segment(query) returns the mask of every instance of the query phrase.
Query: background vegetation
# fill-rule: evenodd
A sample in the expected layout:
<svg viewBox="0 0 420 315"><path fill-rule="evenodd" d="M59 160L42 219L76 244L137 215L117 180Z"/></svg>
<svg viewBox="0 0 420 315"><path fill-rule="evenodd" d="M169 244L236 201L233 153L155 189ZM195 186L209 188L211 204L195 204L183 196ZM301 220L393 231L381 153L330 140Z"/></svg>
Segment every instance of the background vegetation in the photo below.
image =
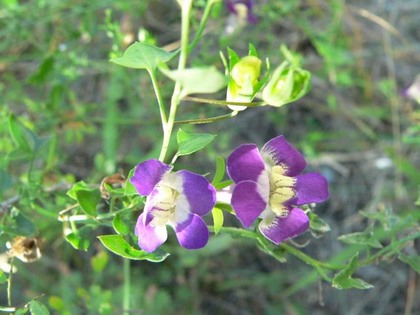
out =
<svg viewBox="0 0 420 315"><path fill-rule="evenodd" d="M363 258L374 254L378 263L360 268L357 275L375 287L368 290L339 290L319 280L315 271L291 256L283 264L259 251L254 243L220 234L204 249L192 252L179 248L174 239L167 245L173 254L160 265L144 261L132 263L131 307L134 314L412 314L420 311L419 288L419 238L419 221L420 149L420 105L400 95L420 71L420 5L417 0L393 1L288 0L284 1L255 1L255 13L259 18L258 24L247 24L230 34L226 32L230 14L222 4L214 10L203 40L193 52L189 61L191 65L215 65L222 70L219 52L231 47L245 56L250 42L257 47L262 58L269 57L273 63L281 62L280 45L284 44L302 56L303 64L313 75L311 93L297 102L277 109L262 107L240 113L234 120L189 128L219 134L211 147L190 157L183 157L178 161L197 173L214 172L216 155L226 156L239 143L252 142L261 145L274 136L283 134L305 154L312 169L323 173L330 183L331 199L314 211L330 225L330 231L318 239L306 234L295 240L296 244L310 243L302 250L320 260L344 263L358 251ZM58 220L60 213L74 203L66 193L74 183L81 180L98 186L103 178L118 171L126 175L136 163L158 155L161 143L159 113L147 73L116 66L107 60L121 55L128 45L139 39L164 47L178 47L180 20L178 6L175 1L98 0L94 1L61 0L37 1L0 0L0 251L4 260L7 242L16 236L37 236L42 242L42 258L29 264L14 260L18 272L13 275L12 297L14 306L23 306L31 300L39 301L55 314L121 314L123 294L123 260L103 248L95 236L107 233L107 227L81 229L82 238L66 238L69 227ZM186 102L182 107L182 119L196 117L197 113L224 114L226 110ZM194 1L193 30L197 28L205 1ZM7 278L0 278L0 305L7 305ZM173 84L162 76L159 80L166 98L170 97ZM357 232L356 236L338 239L343 235ZM388 248L387 255L381 255L381 248Z"/></svg>

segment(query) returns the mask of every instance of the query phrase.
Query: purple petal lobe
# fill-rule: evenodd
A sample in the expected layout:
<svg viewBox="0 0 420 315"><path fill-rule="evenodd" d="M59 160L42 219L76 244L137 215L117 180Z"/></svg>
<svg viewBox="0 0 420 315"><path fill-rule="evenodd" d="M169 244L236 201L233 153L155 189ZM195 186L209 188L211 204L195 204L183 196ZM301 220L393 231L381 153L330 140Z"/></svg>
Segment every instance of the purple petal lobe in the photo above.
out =
<svg viewBox="0 0 420 315"><path fill-rule="evenodd" d="M306 166L306 162L303 155L290 144L286 140L282 135L281 135L272 139L265 144L261 151L264 157L267 156L271 158L276 165L280 165L281 164L287 168L285 175L290 176L295 176L301 173Z"/></svg>
<svg viewBox="0 0 420 315"><path fill-rule="evenodd" d="M297 192L297 196L294 202L297 205L301 205L311 203L317 203L322 202L328 199L329 195L328 186L327 180L321 175L317 173L309 173L297 176L296 177L296 181L295 188Z"/></svg>
<svg viewBox="0 0 420 315"><path fill-rule="evenodd" d="M309 227L309 219L305 212L298 208L293 208L287 217L283 218L275 216L265 218L260 222L259 227L260 232L268 239L277 245L283 241L297 236L305 232Z"/></svg>
<svg viewBox="0 0 420 315"><path fill-rule="evenodd" d="M180 245L187 249L198 249L203 247L207 244L209 237L209 232L207 227L205 223L201 217L195 214L191 214L190 219L176 226L175 229L176 235Z"/></svg>
<svg viewBox="0 0 420 315"><path fill-rule="evenodd" d="M239 183L235 186L232 195L231 204L238 218L245 227L248 227L254 222L267 206L267 202L258 190L259 186L256 182L251 181L247 180Z"/></svg>
<svg viewBox="0 0 420 315"><path fill-rule="evenodd" d="M216 193L215 189L208 181L204 176L200 175L187 171L180 171L176 173L181 175L183 179L183 192L186 196L189 204L190 204L190 211L200 216L203 216L210 212L214 206L216 201Z"/></svg>
<svg viewBox="0 0 420 315"><path fill-rule="evenodd" d="M135 233L138 237L138 241L139 247L143 250L147 252L151 252L155 251L157 247L158 247L166 241L167 237L167 231L165 225L161 226L152 226L150 217L146 218L143 212L139 217L135 229Z"/></svg>
<svg viewBox="0 0 420 315"><path fill-rule="evenodd" d="M258 177L265 168L264 162L258 149L256 145L252 144L243 144L236 148L230 155L227 160L227 170L228 174L235 183L245 180L257 181Z"/></svg>
<svg viewBox="0 0 420 315"><path fill-rule="evenodd" d="M172 167L160 161L155 159L151 159L138 164L136 168L133 176L130 180L140 195L146 196L150 194L156 185L161 179L165 173L169 171Z"/></svg>

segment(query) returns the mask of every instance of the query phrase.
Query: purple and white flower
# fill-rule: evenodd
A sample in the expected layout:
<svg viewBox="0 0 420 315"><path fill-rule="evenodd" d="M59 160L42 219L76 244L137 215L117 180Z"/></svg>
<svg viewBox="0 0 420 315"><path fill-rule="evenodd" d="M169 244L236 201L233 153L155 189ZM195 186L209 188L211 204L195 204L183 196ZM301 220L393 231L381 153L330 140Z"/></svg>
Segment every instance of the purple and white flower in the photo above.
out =
<svg viewBox="0 0 420 315"><path fill-rule="evenodd" d="M238 218L245 227L250 227L256 219L261 218L259 225L260 232L268 239L276 244L299 235L306 231L309 227L309 219L306 213L298 207L305 204L323 202L329 197L327 180L319 173L312 173L300 174L306 166L306 162L302 154L286 141L283 136L278 136L267 142L260 151L255 144L243 144L236 148L227 159L227 172L235 184L232 194L231 204Z"/></svg>
<svg viewBox="0 0 420 315"><path fill-rule="evenodd" d="M171 172L173 167L155 159L151 159L137 165L131 182L137 190L139 194L147 197L143 213L138 218L135 230L140 248L148 252L152 252L167 240L167 225L171 226L174 230L181 246L188 249L198 249L203 247L207 244L209 237L209 231L204 221L201 217L209 213L215 205L216 199L215 189L204 176L184 170L176 172Z"/></svg>
<svg viewBox="0 0 420 315"><path fill-rule="evenodd" d="M415 78L414 82L412 82L410 86L405 89L402 93L402 95L406 97L414 100L418 103L420 104L420 74L418 74Z"/></svg>
<svg viewBox="0 0 420 315"><path fill-rule="evenodd" d="M254 24L258 22L258 17L253 13L254 1L252 0L226 0L226 6L230 12L242 18L242 19L246 19L249 23Z"/></svg>

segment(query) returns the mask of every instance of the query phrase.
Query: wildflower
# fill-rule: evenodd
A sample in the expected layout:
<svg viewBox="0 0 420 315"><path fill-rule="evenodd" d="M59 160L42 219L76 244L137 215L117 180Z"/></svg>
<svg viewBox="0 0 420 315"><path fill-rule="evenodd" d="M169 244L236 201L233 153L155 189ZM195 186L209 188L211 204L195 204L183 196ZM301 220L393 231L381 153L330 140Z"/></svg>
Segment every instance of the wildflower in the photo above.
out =
<svg viewBox="0 0 420 315"><path fill-rule="evenodd" d="M417 75L414 81L409 87L404 90L402 94L406 97L414 100L418 103L420 104L420 74L418 75Z"/></svg>
<svg viewBox="0 0 420 315"><path fill-rule="evenodd" d="M238 147L232 152L227 161L227 170L230 177L236 184L233 189L231 203L238 218L245 227L249 227L258 217L262 219L259 225L260 232L268 239L276 244L301 234L309 228L309 219L305 212L296 206L325 201L329 196L327 180L317 173L300 174L306 166L306 162L302 154L287 142L283 136L279 136L272 139L264 145L260 152L255 144L245 144Z"/></svg>
<svg viewBox="0 0 420 315"><path fill-rule="evenodd" d="M230 12L235 15L242 21L247 20L248 23L254 24L258 22L258 18L257 17L253 12L254 1L252 0L227 0L226 2L226 6L229 11Z"/></svg>
<svg viewBox="0 0 420 315"><path fill-rule="evenodd" d="M261 68L261 60L255 56L250 55L242 58L235 64L233 66L230 72L230 76L231 78L228 85L227 94L226 100L233 102L251 102L257 92L258 80L260 74ZM246 109L246 106L230 105L229 104L229 108L233 110L242 110Z"/></svg>
<svg viewBox="0 0 420 315"><path fill-rule="evenodd" d="M196 249L204 247L208 243L209 232L205 222L201 217L209 213L215 204L215 190L205 177L185 170L171 172L172 167L157 160L151 159L137 165L134 175L130 180L140 195L147 196L143 213L138 218L135 230L140 248L148 252L152 252L167 240L166 224L172 227L181 246L188 249Z"/></svg>

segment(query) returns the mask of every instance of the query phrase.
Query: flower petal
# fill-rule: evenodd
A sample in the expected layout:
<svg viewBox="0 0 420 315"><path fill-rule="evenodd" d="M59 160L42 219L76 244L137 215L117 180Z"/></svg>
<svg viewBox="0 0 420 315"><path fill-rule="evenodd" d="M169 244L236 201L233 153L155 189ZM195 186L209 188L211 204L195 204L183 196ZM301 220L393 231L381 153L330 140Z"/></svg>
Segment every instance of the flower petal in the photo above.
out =
<svg viewBox="0 0 420 315"><path fill-rule="evenodd" d="M244 180L248 180L257 181L258 177L265 168L264 162L258 149L256 145L252 144L243 144L236 148L229 156L227 160L227 170L228 174L232 180L236 183Z"/></svg>
<svg viewBox="0 0 420 315"><path fill-rule="evenodd" d="M316 173L308 173L302 175L296 176L296 182L295 187L297 194L296 198L293 203L296 205L302 205L310 203L317 203L322 202L328 199L329 195L328 187L328 183L326 179L320 174Z"/></svg>
<svg viewBox="0 0 420 315"><path fill-rule="evenodd" d="M137 221L135 229L135 233L138 237L138 241L139 247L143 250L147 252L151 252L155 251L157 247L158 247L166 241L167 237L167 231L165 225L161 226L152 226L151 222L152 222L151 218L148 214L147 219L145 213L142 213L139 217Z"/></svg>
<svg viewBox="0 0 420 315"><path fill-rule="evenodd" d="M158 160L154 159L150 159L141 163L137 165L133 176L130 180L140 195L146 196L150 194L156 185L161 179L165 173L169 171L172 167Z"/></svg>
<svg viewBox="0 0 420 315"><path fill-rule="evenodd" d="M247 180L239 183L235 186L232 195L231 204L238 218L245 227L248 227L254 222L267 206L267 198L261 195L259 189L259 185L255 182Z"/></svg>
<svg viewBox="0 0 420 315"><path fill-rule="evenodd" d="M271 159L275 165L281 165L286 168L285 175L290 176L295 176L301 173L306 166L306 162L303 155L289 143L286 140L282 135L280 135L272 139L266 143L263 147L261 151L263 158L267 157Z"/></svg>
<svg viewBox="0 0 420 315"><path fill-rule="evenodd" d="M278 217L273 215L265 218L260 222L259 227L260 232L268 239L277 245L283 241L297 236L305 232L309 227L309 219L305 212L298 208L293 208L287 217Z"/></svg>
<svg viewBox="0 0 420 315"><path fill-rule="evenodd" d="M180 245L187 249L198 249L203 247L207 244L209 237L209 232L207 226L203 220L200 216L192 213L190 219L176 226L175 227L175 232Z"/></svg>
<svg viewBox="0 0 420 315"><path fill-rule="evenodd" d="M175 173L181 175L183 179L182 190L183 188L183 193L187 198L190 208L191 213L194 213L200 216L203 216L210 212L214 206L216 201L216 193L215 189L204 176L200 175L187 171L183 170Z"/></svg>

